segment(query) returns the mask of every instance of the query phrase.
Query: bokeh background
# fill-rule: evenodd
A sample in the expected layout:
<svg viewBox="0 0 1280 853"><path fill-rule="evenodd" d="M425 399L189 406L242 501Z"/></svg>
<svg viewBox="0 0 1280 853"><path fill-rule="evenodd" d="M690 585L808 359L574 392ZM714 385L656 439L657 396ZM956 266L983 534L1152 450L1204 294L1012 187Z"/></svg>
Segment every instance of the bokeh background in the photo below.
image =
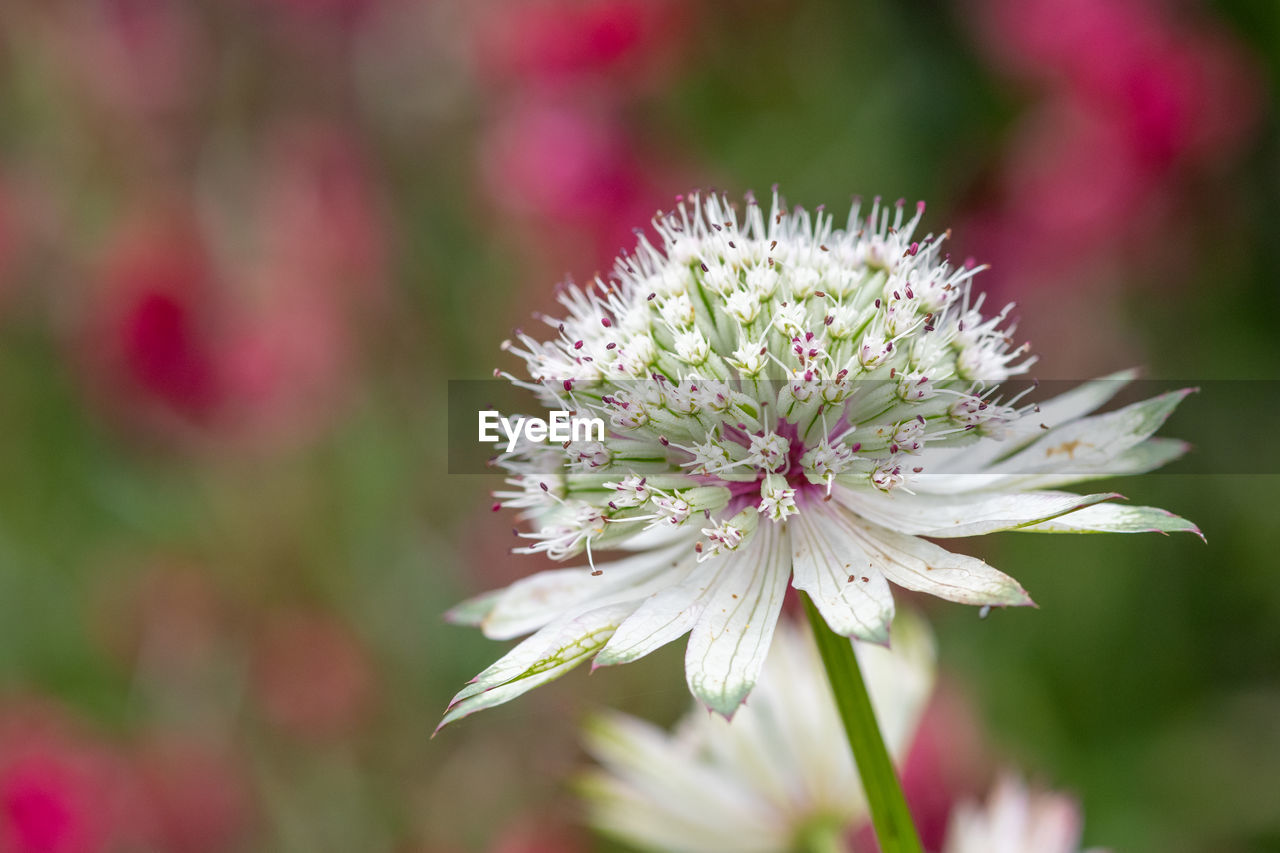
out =
<svg viewBox="0 0 1280 853"><path fill-rule="evenodd" d="M1078 379L1139 363L1154 377L1236 389L1229 411L1193 396L1165 432L1193 438L1213 462L1115 485L1136 502L1159 504L1198 521L1209 537L990 537L974 547L1025 582L1041 610L978 616L962 606L933 607L945 681L907 775L926 834L936 833L954 797L983 788L995 765L1016 764L1041 783L1080 794L1089 841L1136 853L1280 851L1280 470L1261 413L1275 404L1278 377L1280 158L1273 98L1280 59L1280 5L1273 0L743 0L6 0L0 7L0 851L7 853L334 851L549 853L620 849L582 829L568 781L582 764L575 727L590 709L608 703L666 722L686 709L679 648L592 678L583 671L428 739L450 695L501 649L439 617L455 601L541 567L507 553L511 519L489 513L488 479L447 474L446 383L507 367L496 345L533 311L550 309L555 282L604 270L638 225L690 187L765 191L777 181L791 202L842 208L852 193L928 199L927 227L953 227L956 250L994 265L979 279L997 300L1016 299L1043 377Z"/></svg>

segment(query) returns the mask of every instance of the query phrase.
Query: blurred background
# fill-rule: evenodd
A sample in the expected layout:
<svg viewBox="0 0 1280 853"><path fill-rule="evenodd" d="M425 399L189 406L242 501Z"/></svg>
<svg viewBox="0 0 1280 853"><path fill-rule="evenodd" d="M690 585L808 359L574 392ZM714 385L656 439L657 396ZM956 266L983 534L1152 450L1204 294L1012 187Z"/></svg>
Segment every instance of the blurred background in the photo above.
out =
<svg viewBox="0 0 1280 853"><path fill-rule="evenodd" d="M1135 502L1161 505L1197 521L1209 537L987 537L979 553L1024 581L1041 610L992 614L933 606L945 681L907 772L926 836L935 836L954 797L983 789L994 766L1013 762L1041 783L1080 793L1090 842L1136 853L1280 851L1280 477L1252 461L1266 449L1248 405L1275 405L1280 371L1280 282L1274 255L1280 211L1280 149L1273 101L1280 61L1280 5L1273 0L754 0L6 0L0 7L0 852L10 853L337 851L545 853L620 849L583 831L568 781L582 764L575 726L590 709L608 703L666 723L688 706L678 645L639 664L589 678L583 671L428 739L451 695L503 648L440 620L450 604L543 567L507 553L510 519L489 513L489 479L446 474L446 380L489 377L509 329L553 305L553 284L601 271L656 209L694 186L764 192L777 181L791 202L842 209L852 193L929 200L928 229L954 228L955 251L993 264L979 280L998 302L1016 298L1043 377L1078 379L1135 364L1157 378L1232 384L1246 403L1227 413L1194 396L1164 432L1192 438L1223 463L1114 484Z"/></svg>

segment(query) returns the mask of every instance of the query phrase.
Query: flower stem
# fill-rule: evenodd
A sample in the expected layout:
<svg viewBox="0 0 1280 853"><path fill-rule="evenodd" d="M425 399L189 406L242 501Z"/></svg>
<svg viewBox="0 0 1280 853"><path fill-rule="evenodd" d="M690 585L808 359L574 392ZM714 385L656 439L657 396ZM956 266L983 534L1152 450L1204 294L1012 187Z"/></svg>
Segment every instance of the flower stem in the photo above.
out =
<svg viewBox="0 0 1280 853"><path fill-rule="evenodd" d="M873 825L882 853L923 853L898 777L880 731L851 641L833 632L807 595L802 595L806 609L869 804Z"/></svg>

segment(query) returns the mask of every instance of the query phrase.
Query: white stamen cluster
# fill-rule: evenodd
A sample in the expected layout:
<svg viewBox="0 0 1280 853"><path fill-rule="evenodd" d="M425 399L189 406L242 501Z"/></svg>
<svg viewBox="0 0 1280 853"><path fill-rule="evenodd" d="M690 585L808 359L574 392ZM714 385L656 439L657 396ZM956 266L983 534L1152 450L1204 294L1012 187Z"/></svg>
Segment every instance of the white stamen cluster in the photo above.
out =
<svg viewBox="0 0 1280 853"><path fill-rule="evenodd" d="M843 229L825 211L786 210L776 193L767 212L750 196L741 211L720 195L692 196L654 221L657 243L641 236L635 253L618 259L611 278L561 291L566 318L546 320L555 332L545 341L521 332L503 346L525 360L530 379L507 378L536 391L546 406L604 420L610 430L603 442L525 447L497 461L509 471L512 489L496 494L500 504L521 509L534 528L527 549L562 558L627 538L647 528L698 526L703 557L736 548L752 528L724 520L747 509L779 521L804 511L808 501L829 497L833 485L888 492L906 488L921 470L920 451L994 436L1021 412L991 398L999 382L1029 367L1026 347L1013 347L1007 308L990 318L981 315L982 298L970 295L973 264L953 265L942 250L947 234L914 236L925 207L855 202Z"/></svg>

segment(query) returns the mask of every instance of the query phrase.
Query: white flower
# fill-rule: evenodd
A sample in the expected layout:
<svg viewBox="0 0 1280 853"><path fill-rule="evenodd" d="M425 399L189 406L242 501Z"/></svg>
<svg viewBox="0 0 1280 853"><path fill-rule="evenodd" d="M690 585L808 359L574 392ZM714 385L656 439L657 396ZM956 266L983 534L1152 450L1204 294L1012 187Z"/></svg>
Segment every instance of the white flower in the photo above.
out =
<svg viewBox="0 0 1280 853"><path fill-rule="evenodd" d="M991 794L985 807L972 803L961 804L952 812L944 853L1079 853L1082 821L1078 804L1067 796L1044 792L1031 792L1017 777L1005 775ZM1091 853L1105 853L1095 849Z"/></svg>
<svg viewBox="0 0 1280 853"><path fill-rule="evenodd" d="M841 746L846 737L816 648L808 629L784 620L775 636L759 686L731 722L695 707L670 735L648 723L616 712L598 717L587 727L586 748L603 766L585 777L581 785L593 826L629 844L664 853L778 853L798 849L800 839L813 832L842 832L870 819L861 784L849 750ZM933 642L923 621L903 613L895 623L894 649L854 643L877 716L884 724L887 746L897 759L904 757L933 684Z"/></svg>
<svg viewBox="0 0 1280 853"><path fill-rule="evenodd" d="M1023 605L1031 601L1018 582L976 558L950 552L930 541L1010 530L1049 532L1199 531L1192 524L1156 508L1116 506L1112 492L1077 495L1059 489L1074 482L1151 470L1183 453L1184 444L1151 436L1188 391L1173 392L1102 415L1093 415L1131 376L1125 373L1097 380L1036 406L1001 391L998 382L1029 368L1025 345L1014 346L1004 310L986 318L970 287L978 266L951 267L942 249L945 235L914 237L923 206L908 217L902 205L855 205L843 230L825 212L787 211L776 195L768 212L749 199L742 216L723 198L692 196L655 222L661 249L642 237L635 254L619 259L611 281L563 289L564 319L551 319L546 341L523 333L504 347L524 360L530 378L507 378L536 392L548 407L601 418L612 430L584 461L580 448L526 443L499 458L513 488L496 495L533 528L527 548L560 559L583 554L587 565L535 575L457 607L450 615L498 640L534 633L455 696L445 722L512 698L590 658L596 666L630 662L689 633L685 674L695 696L725 716L737 709L758 678L788 584L807 593L834 631L883 643L895 609L890 584L981 607ZM760 514L738 537L719 525L746 510ZM606 563L595 557L608 548L632 553Z"/></svg>

